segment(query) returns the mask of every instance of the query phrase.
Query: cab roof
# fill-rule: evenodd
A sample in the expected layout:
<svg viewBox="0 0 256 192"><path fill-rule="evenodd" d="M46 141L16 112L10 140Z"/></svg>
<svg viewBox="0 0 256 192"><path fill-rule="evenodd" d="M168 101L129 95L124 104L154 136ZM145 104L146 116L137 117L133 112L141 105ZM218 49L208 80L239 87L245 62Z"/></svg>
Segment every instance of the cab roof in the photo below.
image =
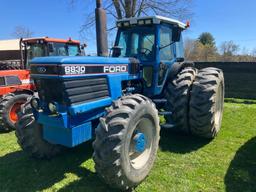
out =
<svg viewBox="0 0 256 192"><path fill-rule="evenodd" d="M153 24L156 24L165 23L178 25L180 28L185 29L189 27L189 25L181 22L175 19L173 19L157 15L155 16L138 17L127 18L123 19L117 21L117 25L119 23L129 22L131 24L129 25L138 24L140 20L151 20Z"/></svg>
<svg viewBox="0 0 256 192"><path fill-rule="evenodd" d="M25 38L21 40L24 42L36 43L38 41L43 40L45 42L63 43L67 43L80 44L80 42L76 40L73 40L70 38L66 40L66 39L51 38L47 37L35 37L31 38Z"/></svg>

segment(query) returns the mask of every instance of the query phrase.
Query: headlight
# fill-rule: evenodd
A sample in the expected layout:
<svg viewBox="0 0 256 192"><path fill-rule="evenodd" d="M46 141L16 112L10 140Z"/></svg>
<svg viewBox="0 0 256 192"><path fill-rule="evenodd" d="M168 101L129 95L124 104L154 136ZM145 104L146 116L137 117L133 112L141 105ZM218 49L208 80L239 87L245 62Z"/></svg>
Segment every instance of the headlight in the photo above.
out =
<svg viewBox="0 0 256 192"><path fill-rule="evenodd" d="M145 24L148 24L146 25L151 24L152 24L152 20L151 19L147 19L146 21L145 19Z"/></svg>
<svg viewBox="0 0 256 192"><path fill-rule="evenodd" d="M125 22L122 24L126 27L129 27L130 24L128 20L127 22Z"/></svg>
<svg viewBox="0 0 256 192"><path fill-rule="evenodd" d="M31 105L34 109L38 111L40 107L39 100L38 98L33 98L33 100L32 98L30 102L31 104Z"/></svg>
<svg viewBox="0 0 256 192"><path fill-rule="evenodd" d="M52 113L56 113L57 112L57 108L56 104L53 103L49 103L48 106L49 109Z"/></svg>
<svg viewBox="0 0 256 192"><path fill-rule="evenodd" d="M144 20L138 20L138 25L144 25L144 23L145 25Z"/></svg>
<svg viewBox="0 0 256 192"><path fill-rule="evenodd" d="M118 22L117 25L117 27L122 27L122 23L120 22Z"/></svg>

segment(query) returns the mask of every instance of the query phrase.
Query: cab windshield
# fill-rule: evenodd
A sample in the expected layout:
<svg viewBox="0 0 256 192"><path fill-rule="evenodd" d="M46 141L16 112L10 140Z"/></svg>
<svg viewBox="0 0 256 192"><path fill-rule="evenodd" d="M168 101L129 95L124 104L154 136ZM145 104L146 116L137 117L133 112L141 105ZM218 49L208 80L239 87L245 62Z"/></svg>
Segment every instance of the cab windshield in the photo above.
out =
<svg viewBox="0 0 256 192"><path fill-rule="evenodd" d="M76 56L80 55L80 52L79 45L73 44L57 43L50 43L49 46L49 56Z"/></svg>
<svg viewBox="0 0 256 192"><path fill-rule="evenodd" d="M133 57L141 60L146 62L149 61L153 61L155 57L155 28L152 28L152 26L148 27L139 27L124 29L120 29L120 31L117 39L116 44L121 50L121 54L120 57Z"/></svg>
<svg viewBox="0 0 256 192"><path fill-rule="evenodd" d="M27 60L29 61L36 57L41 57L46 56L46 48L44 44L29 44L26 46L27 54Z"/></svg>
<svg viewBox="0 0 256 192"><path fill-rule="evenodd" d="M56 43L49 43L47 49L47 44L27 44L26 48L27 50L27 60L29 61L36 57L55 56L76 56L80 55L80 50L79 45L74 44Z"/></svg>

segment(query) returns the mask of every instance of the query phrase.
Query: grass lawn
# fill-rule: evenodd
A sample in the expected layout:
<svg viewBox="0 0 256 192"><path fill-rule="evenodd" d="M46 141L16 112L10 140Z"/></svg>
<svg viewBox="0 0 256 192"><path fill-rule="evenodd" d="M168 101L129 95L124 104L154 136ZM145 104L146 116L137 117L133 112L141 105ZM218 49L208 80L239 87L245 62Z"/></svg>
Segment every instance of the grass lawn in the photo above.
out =
<svg viewBox="0 0 256 192"><path fill-rule="evenodd" d="M158 155L155 165L149 176L135 191L162 191L160 192L169 191L204 191L225 191L232 192L256 191L256 104L229 103L225 103L225 110L223 121L222 130L216 139L210 142L206 140L196 138L175 133L171 131L162 130L161 135L160 149ZM9 192L19 191L25 192L34 191L113 191L100 181L95 173L93 160L91 159L92 151L91 143L86 143L66 153L51 160L45 161L32 159L23 153L16 142L16 138L14 132L0 134L0 192L11 191Z"/></svg>

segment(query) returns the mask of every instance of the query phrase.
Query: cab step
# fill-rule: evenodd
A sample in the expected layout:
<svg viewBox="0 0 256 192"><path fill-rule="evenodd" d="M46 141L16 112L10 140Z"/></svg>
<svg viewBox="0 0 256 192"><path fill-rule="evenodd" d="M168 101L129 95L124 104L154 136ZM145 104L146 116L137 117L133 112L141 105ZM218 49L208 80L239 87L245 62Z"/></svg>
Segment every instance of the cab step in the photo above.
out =
<svg viewBox="0 0 256 192"><path fill-rule="evenodd" d="M171 129L175 127L173 124L164 124L160 125L162 127L160 128L167 129Z"/></svg>
<svg viewBox="0 0 256 192"><path fill-rule="evenodd" d="M163 104L167 103L167 100L165 99L153 99L153 102L157 104Z"/></svg>
<svg viewBox="0 0 256 192"><path fill-rule="evenodd" d="M168 111L159 111L158 114L161 115L167 116L168 115L172 115L172 112Z"/></svg>

